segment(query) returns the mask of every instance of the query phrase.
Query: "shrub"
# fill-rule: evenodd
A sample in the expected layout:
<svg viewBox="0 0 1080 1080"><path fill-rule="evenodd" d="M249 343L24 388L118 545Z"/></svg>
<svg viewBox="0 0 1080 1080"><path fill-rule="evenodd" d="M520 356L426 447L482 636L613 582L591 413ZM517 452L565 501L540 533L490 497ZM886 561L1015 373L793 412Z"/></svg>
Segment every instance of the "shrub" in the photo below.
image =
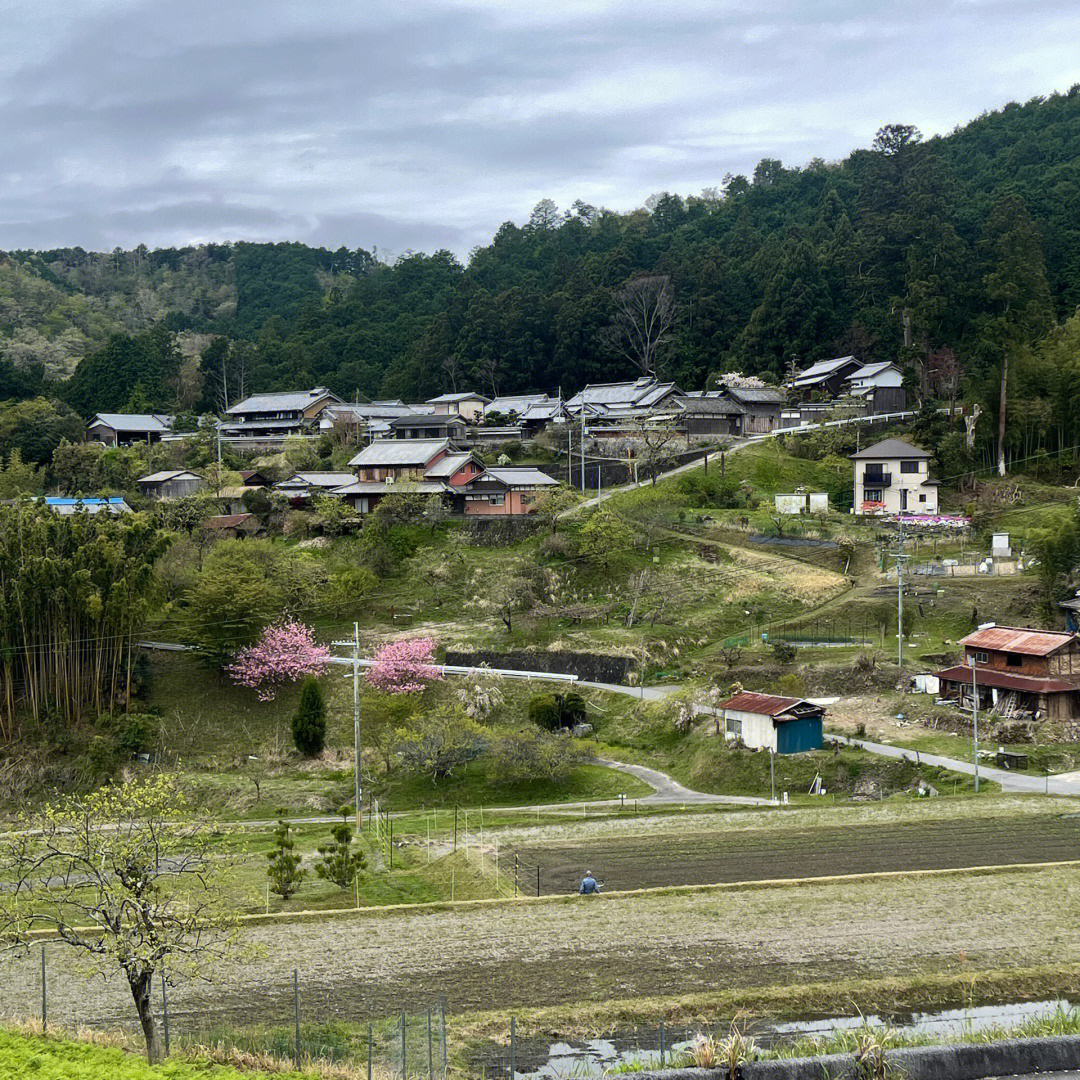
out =
<svg viewBox="0 0 1080 1080"><path fill-rule="evenodd" d="M313 757L321 753L325 745L326 727L326 708L321 688L315 678L307 678L303 684L298 708L292 719L292 734L295 746L306 757Z"/></svg>
<svg viewBox="0 0 1080 1080"><path fill-rule="evenodd" d="M560 722L562 727L572 727L576 724L585 721L587 712L586 702L578 692L570 692L562 697Z"/></svg>
<svg viewBox="0 0 1080 1080"><path fill-rule="evenodd" d="M524 731L508 733L497 740L492 749L495 779L498 783L510 785L539 781L560 782L566 779L575 760L570 740L558 737L547 732L534 729L528 729Z"/></svg>
<svg viewBox="0 0 1080 1080"><path fill-rule="evenodd" d="M781 664L789 664L795 661L796 655L796 646L785 640L780 639L770 642L777 662Z"/></svg>
<svg viewBox="0 0 1080 1080"><path fill-rule="evenodd" d="M561 725L561 715L558 698L553 693L537 694L530 700L528 708L528 719L539 728L549 731L556 731Z"/></svg>

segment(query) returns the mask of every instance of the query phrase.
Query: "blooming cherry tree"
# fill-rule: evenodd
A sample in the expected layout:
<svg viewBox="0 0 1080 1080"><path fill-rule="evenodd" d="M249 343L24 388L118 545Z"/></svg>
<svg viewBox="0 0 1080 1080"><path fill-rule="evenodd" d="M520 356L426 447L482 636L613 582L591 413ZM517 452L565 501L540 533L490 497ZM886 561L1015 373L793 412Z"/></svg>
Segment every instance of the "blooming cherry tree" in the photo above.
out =
<svg viewBox="0 0 1080 1080"><path fill-rule="evenodd" d="M226 667L226 672L240 685L256 689L260 701L271 701L280 686L310 676L318 676L325 670L330 658L329 648L315 643L312 630L303 623L291 621L266 628L257 644L242 649L236 654L232 663Z"/></svg>
<svg viewBox="0 0 1080 1080"><path fill-rule="evenodd" d="M443 679L442 672L434 665L434 653L437 643L434 638L422 637L391 642L379 649L374 658L374 665L368 670L367 679L373 687L394 694L422 692L428 682Z"/></svg>

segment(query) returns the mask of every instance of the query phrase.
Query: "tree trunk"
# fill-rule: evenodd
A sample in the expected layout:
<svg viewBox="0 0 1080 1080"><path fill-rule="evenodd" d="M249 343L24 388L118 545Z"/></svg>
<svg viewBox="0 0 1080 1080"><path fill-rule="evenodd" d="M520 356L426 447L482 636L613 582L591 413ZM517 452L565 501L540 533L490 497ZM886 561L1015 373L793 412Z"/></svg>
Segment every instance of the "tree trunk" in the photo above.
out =
<svg viewBox="0 0 1080 1080"><path fill-rule="evenodd" d="M1006 414L1008 366L1008 352L1004 351L1003 357L999 411L998 436L998 474L1002 477L1006 476L1005 451Z"/></svg>
<svg viewBox="0 0 1080 1080"><path fill-rule="evenodd" d="M151 1065L163 1060L163 1050L158 1030L153 1015L151 1006L152 972L144 970L136 974L128 976L132 994L145 1039L147 1059Z"/></svg>

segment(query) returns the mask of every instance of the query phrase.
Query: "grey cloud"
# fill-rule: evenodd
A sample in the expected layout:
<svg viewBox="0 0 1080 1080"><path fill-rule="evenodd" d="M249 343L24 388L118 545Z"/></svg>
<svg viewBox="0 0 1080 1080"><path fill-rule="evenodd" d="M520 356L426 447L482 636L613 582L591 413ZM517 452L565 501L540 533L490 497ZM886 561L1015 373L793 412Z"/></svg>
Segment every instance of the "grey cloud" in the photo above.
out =
<svg viewBox="0 0 1080 1080"><path fill-rule="evenodd" d="M799 163L815 156L838 158L890 120L915 122L929 135L1011 99L1064 88L1080 76L1065 29L1075 15L1070 0L1030 0L1026 5L940 1L772 0L718 5L710 0L647 0L619 5L553 3L550 10L441 0L300 5L282 0L239 4L193 0L163 4L140 0L40 0L50 44L33 18L12 19L0 68L0 128L6 135L0 166L0 247L81 244L88 247L238 238L297 239L320 244L467 251L509 218L521 219L544 193L629 208L657 189L690 191L731 171L749 172L762 155Z"/></svg>

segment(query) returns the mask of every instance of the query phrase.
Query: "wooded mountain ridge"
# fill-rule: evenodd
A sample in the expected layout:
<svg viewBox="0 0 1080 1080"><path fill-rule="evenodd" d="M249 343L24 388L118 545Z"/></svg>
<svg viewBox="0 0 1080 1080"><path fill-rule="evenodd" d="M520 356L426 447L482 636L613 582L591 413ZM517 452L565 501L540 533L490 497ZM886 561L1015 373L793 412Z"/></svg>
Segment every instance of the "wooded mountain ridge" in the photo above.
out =
<svg viewBox="0 0 1080 1080"><path fill-rule="evenodd" d="M851 352L866 361L898 359L924 391L944 369L963 371L965 391L991 404L1003 350L1024 348L1050 334L1080 303L1080 87L988 113L946 136L924 140L905 124L883 128L872 146L833 164L817 159L800 168L764 158L750 177L734 176L694 197L663 193L629 214L576 203L564 212L542 200L525 225L503 224L489 245L475 249L464 265L449 252L407 253L388 266L366 251L313 249L298 243L210 244L192 248L93 253L78 249L0 253L0 397L59 396L84 415L103 410L214 411L228 394L324 384L345 397L422 399L450 389L575 391L584 383L641 374L605 338L617 290L637 274L667 276L675 297L675 323L657 355L659 372L692 389L704 385L710 374L736 369L780 379L793 365Z"/></svg>

